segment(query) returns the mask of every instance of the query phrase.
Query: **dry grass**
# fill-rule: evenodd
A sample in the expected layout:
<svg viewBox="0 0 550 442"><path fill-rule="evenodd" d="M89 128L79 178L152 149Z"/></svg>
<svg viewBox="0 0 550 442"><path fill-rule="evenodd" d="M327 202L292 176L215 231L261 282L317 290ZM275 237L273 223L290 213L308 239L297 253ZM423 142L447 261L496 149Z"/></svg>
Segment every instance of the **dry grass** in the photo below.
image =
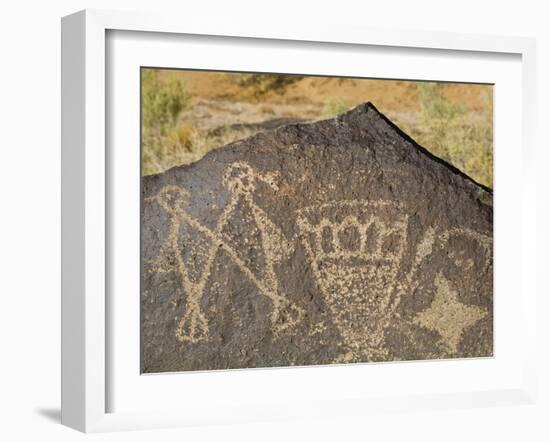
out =
<svg viewBox="0 0 550 442"><path fill-rule="evenodd" d="M482 184L492 188L493 176L493 130L492 119L493 115L492 96L492 88L488 87L481 92L487 104L479 111L469 110L466 106L452 102L444 96L444 84L432 83L418 83L421 110L415 122L403 122L399 125L421 145L429 149L432 153L454 165Z"/></svg>
<svg viewBox="0 0 550 442"><path fill-rule="evenodd" d="M311 121L340 114L362 102L370 101L417 141L436 155L448 161L482 184L492 187L492 86L481 85L427 83L406 81L309 77L186 71L158 71L142 76L142 116L142 155L144 175L157 173L177 165L190 163L198 160L212 149L251 135L261 130L264 123L283 118L300 119Z"/></svg>

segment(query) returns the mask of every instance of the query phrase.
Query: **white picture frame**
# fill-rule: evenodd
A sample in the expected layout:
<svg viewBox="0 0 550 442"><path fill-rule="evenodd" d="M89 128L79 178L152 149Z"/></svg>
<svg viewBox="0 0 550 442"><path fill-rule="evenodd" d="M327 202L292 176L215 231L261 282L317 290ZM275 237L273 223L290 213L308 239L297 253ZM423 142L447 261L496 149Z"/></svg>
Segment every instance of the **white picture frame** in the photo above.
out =
<svg viewBox="0 0 550 442"><path fill-rule="evenodd" d="M535 44L533 39L408 31L394 31L310 24L298 28L258 27L251 23L218 23L198 18L183 25L177 17L94 10L86 10L63 18L62 25L62 423L81 431L89 432L277 419L362 414L371 412L484 406L533 403L536 395L534 341L536 308L535 269L535 201L533 172L535 88ZM311 44L338 44L340 48L363 46L375 47L379 49L399 48L403 51L425 49L433 55L449 53L469 53L480 59L491 54L507 54L517 57L521 66L520 107L514 115L521 116L520 145L516 152L522 163L522 187L518 191L518 222L509 228L516 229L521 278L516 279L521 288L516 307L524 313L518 319L522 329L521 375L501 388L485 389L479 386L452 393L391 393L368 397L339 397L337 392L309 403L293 402L268 406L252 401L236 403L232 412L207 412L205 407L192 414L187 409L113 410L109 402L110 393L114 388L110 374L115 356L110 342L113 320L107 289L109 285L109 244L116 231L108 228L113 205L119 200L111 194L107 123L110 117L108 59L114 53L109 51L108 34L114 32L137 32L160 36L201 36L278 41L289 45L307 42ZM275 381L281 370L255 371L254 385ZM304 380L304 372L298 369L283 369L285 379ZM215 374L218 383L236 375L246 384L246 371L240 371L238 375L220 372ZM377 371L390 371L390 365L378 365ZM338 367L352 373L361 367ZM325 370L322 375L329 380L333 374ZM448 365L447 370L463 369Z"/></svg>

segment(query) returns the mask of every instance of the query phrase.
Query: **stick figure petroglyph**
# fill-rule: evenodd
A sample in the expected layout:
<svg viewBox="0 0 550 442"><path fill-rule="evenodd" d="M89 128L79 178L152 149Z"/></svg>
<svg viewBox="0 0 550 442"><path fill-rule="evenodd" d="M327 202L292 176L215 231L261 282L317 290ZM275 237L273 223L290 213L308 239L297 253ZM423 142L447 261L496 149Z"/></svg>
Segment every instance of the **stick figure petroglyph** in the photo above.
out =
<svg viewBox="0 0 550 442"><path fill-rule="evenodd" d="M329 315L342 338L341 353L336 362L387 359L386 332L392 321L403 321L411 326L428 328L441 336L440 347L451 353L456 353L465 330L489 314L485 308L464 303L461 294L440 271L433 283L435 295L432 304L409 319L401 318L397 310L401 301L418 289L430 257L444 252L456 266L455 275L470 274L474 262L470 246L462 250L456 244L475 242L480 248L475 262L488 272L492 263L492 240L489 236L464 228L441 230L436 227L427 227L415 244L409 244L409 217L403 206L395 202L358 200L333 201L300 209L294 213L300 239L315 282L328 308ZM167 231L157 258L150 261L152 272L174 272L186 298L185 311L177 320L175 338L182 342L197 343L209 339L209 323L201 304L218 256L224 252L245 277L271 305L269 319L274 337L300 322L305 314L303 309L290 301L282 290L277 269L280 264L294 258L295 246L256 201L263 190L277 191L277 173L259 173L246 162L236 161L225 168L222 183L228 191L228 199L214 225L207 226L190 214L188 190L175 185L166 185L155 195L145 200L157 203L167 216ZM259 259L251 259L239 238L241 233L249 229L255 233L251 241ZM200 238L193 245L181 241L186 237ZM313 328L316 332L324 328L320 322Z"/></svg>
<svg viewBox="0 0 550 442"><path fill-rule="evenodd" d="M166 240L162 245L160 255L152 262L155 272L168 272L175 271L178 275L182 286L187 296L187 306L184 316L179 320L176 336L179 340L184 341L196 342L207 337L208 333L208 323L201 310L199 302L209 275L209 271L203 271L198 281L192 279L185 264L178 241L179 233L182 223L186 221L193 226L193 222L184 210L183 205L188 196L188 192L177 186L171 185L163 187L161 191L153 197L147 199L151 201L156 201L168 216L169 225ZM204 265L204 270L209 269L214 258L213 241L208 251L206 261Z"/></svg>
<svg viewBox="0 0 550 442"><path fill-rule="evenodd" d="M256 203L253 196L257 184L261 182L275 190L278 189L274 181L277 175L270 173L260 174L243 162L235 162L226 168L222 182L230 192L229 200L213 229L208 228L190 215L184 207L189 195L187 191L175 185L164 186L157 195L146 199L158 203L167 214L169 223L168 233L159 255L152 263L153 270L159 272L175 271L187 297L187 306L184 314L179 320L176 333L177 340L195 343L208 338L208 322L201 309L200 302L210 275L214 261L220 249L226 252L239 268L258 289L260 294L270 300L272 304L270 318L274 335L278 336L280 332L294 325L302 318L304 311L299 307L293 304L281 293L275 269L276 264L287 257L294 250L292 244L288 242L282 232ZM262 277L258 277L248 264L243 261L232 243L223 232L240 203L246 204L251 211L253 220L260 231L260 244L265 260ZM185 263L178 240L181 228L187 225L201 233L209 242L203 261L199 279L192 278Z"/></svg>

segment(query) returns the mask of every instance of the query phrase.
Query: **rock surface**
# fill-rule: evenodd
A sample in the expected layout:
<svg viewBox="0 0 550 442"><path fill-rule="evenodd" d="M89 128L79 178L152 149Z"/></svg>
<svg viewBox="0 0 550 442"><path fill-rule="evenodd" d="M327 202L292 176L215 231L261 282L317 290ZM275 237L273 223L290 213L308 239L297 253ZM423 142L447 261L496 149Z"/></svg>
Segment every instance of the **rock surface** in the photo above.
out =
<svg viewBox="0 0 550 442"><path fill-rule="evenodd" d="M337 118L314 123L289 125L245 139L208 153L201 161L142 178L142 252L141 310L142 372L155 372L443 358L493 356L493 325L492 192L423 149L368 103Z"/></svg>

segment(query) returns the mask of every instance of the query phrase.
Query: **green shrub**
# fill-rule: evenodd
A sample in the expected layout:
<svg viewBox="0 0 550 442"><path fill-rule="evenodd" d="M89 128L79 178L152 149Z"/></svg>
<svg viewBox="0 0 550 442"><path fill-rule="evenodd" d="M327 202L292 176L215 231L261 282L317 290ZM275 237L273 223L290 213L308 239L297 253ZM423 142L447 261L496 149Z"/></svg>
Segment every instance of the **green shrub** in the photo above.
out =
<svg viewBox="0 0 550 442"><path fill-rule="evenodd" d="M346 112L350 109L350 104L342 97L337 97L326 100L323 105L323 110L322 112L324 117L331 118Z"/></svg>
<svg viewBox="0 0 550 442"><path fill-rule="evenodd" d="M191 101L183 83L179 80L160 80L158 70L150 69L141 69L141 108L142 142L143 174L148 174L157 172L162 169L162 165L166 159L181 147L189 149L189 142L186 137L185 142L180 143L183 134L178 131L178 121L181 113L190 107Z"/></svg>
<svg viewBox="0 0 550 442"><path fill-rule="evenodd" d="M487 186L492 187L493 174L492 129L492 90L488 88L487 97L487 105L482 112L468 111L463 107L452 103L442 94L443 83L417 83L421 109L419 120L419 130L415 135L416 140L432 152L455 166L475 180Z"/></svg>
<svg viewBox="0 0 550 442"><path fill-rule="evenodd" d="M240 86L253 89L255 96L261 96L271 91L278 93L282 93L287 87L304 78L304 76L279 74L267 74L245 73L240 74L230 74L232 79Z"/></svg>

